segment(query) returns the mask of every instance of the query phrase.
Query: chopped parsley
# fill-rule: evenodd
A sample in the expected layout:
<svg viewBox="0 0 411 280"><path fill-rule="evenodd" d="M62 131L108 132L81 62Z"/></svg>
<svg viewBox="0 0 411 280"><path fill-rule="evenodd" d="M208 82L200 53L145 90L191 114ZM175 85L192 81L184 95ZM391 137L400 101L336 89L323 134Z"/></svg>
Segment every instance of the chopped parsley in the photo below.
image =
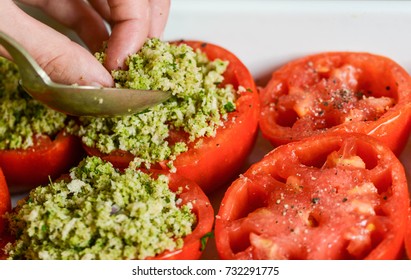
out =
<svg viewBox="0 0 411 280"><path fill-rule="evenodd" d="M226 103L224 106L224 110L225 108L226 112L231 112L235 111L235 105L231 102Z"/></svg>
<svg viewBox="0 0 411 280"><path fill-rule="evenodd" d="M206 249L207 243L209 238L213 238L214 236L214 232L209 232L207 233L200 238L200 244L201 242L200 251L204 251Z"/></svg>

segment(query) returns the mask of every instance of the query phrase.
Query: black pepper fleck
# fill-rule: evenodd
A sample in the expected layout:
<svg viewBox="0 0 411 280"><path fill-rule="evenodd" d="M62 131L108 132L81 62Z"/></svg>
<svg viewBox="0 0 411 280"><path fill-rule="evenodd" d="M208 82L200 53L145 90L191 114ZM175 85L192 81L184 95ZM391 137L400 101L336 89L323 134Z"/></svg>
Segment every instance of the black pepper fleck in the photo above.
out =
<svg viewBox="0 0 411 280"><path fill-rule="evenodd" d="M314 197L316 198L312 198L311 202L314 204L318 204L320 199L319 197Z"/></svg>

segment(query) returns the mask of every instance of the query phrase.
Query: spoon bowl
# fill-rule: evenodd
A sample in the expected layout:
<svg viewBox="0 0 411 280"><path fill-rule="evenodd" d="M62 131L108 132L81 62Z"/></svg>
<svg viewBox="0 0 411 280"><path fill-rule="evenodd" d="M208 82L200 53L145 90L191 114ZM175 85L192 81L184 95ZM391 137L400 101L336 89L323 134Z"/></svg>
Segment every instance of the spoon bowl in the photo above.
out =
<svg viewBox="0 0 411 280"><path fill-rule="evenodd" d="M113 117L138 113L167 100L171 95L171 93L157 90L140 90L116 88L110 88L86 86L66 85L53 82L47 74L28 53L12 38L6 34L0 31L0 43L8 52L13 59L14 63L18 66L21 78L20 83L24 90L35 99L41 102L45 105L55 110L69 115L80 116Z"/></svg>

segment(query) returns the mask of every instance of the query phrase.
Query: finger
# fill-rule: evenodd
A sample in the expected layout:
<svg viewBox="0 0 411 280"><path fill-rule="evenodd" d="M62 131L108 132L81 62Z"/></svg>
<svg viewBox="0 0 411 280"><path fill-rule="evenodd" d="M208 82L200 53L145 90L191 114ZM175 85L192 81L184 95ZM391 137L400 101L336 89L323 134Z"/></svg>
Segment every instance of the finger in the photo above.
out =
<svg viewBox="0 0 411 280"><path fill-rule="evenodd" d="M108 41L106 53L107 57L105 63L106 68L110 70L114 69L123 68L126 59L130 54L135 53L141 48L148 36L149 30L150 8L148 0L108 0L111 11L111 19L113 23L112 33Z"/></svg>
<svg viewBox="0 0 411 280"><path fill-rule="evenodd" d="M88 1L93 8L99 13L101 17L105 19L108 23L111 23L111 15L110 8L108 4L107 0L88 0Z"/></svg>
<svg viewBox="0 0 411 280"><path fill-rule="evenodd" d="M163 34L168 18L170 6L170 0L151 0L150 3L150 7L151 15L149 35L147 36L152 37L161 38Z"/></svg>
<svg viewBox="0 0 411 280"><path fill-rule="evenodd" d="M65 84L98 85L109 87L113 86L113 81L110 74L88 51L58 32L29 16L10 1L11 4L4 4L0 10L0 29L12 37L26 49L46 72L53 81ZM26 26L30 26L29 31Z"/></svg>
<svg viewBox="0 0 411 280"><path fill-rule="evenodd" d="M40 8L48 15L65 26L75 31L91 51L94 52L101 50L103 42L108 39L108 31L103 19L96 10L95 10L83 0L62 0L58 1L36 0L19 0L23 3Z"/></svg>

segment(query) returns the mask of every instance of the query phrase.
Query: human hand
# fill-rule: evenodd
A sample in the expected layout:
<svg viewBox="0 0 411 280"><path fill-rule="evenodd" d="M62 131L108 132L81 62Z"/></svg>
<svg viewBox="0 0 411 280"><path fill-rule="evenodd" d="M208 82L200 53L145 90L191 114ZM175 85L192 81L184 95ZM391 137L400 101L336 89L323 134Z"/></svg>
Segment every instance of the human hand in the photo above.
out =
<svg viewBox="0 0 411 280"><path fill-rule="evenodd" d="M22 3L40 8L49 16L76 32L90 50L89 51L62 34L26 14L11 0L2 0L0 4L0 29L12 37L22 45L48 74L53 81L66 84L90 85L111 87L114 83L109 71L119 68L123 68L126 57L130 54L138 51L144 43L147 37L160 37L166 25L171 0L88 0L89 4L82 0L63 0L57 1L35 0L21 0ZM99 63L90 52L99 51L104 41L107 41L106 58L104 66ZM5 50L0 46L0 55L10 58ZM110 36L104 21L110 25L112 31Z"/></svg>

